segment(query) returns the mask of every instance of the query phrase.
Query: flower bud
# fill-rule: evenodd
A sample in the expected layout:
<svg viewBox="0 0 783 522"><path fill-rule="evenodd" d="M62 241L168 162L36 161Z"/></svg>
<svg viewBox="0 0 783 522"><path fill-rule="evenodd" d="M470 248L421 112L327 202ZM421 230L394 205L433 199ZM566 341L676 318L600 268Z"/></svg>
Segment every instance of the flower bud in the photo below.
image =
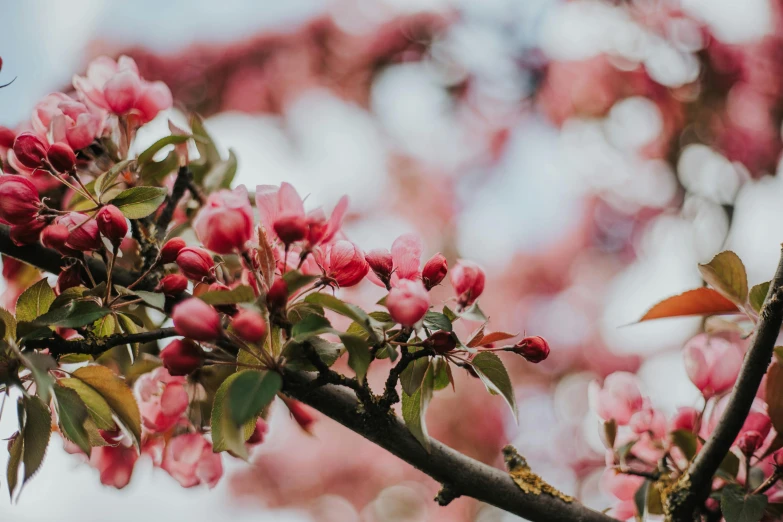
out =
<svg viewBox="0 0 783 522"><path fill-rule="evenodd" d="M98 213L96 218L100 232L114 245L118 245L126 235L128 231L128 224L126 218L116 206L112 205L105 205Z"/></svg>
<svg viewBox="0 0 783 522"><path fill-rule="evenodd" d="M388 310L392 318L396 322L406 326L412 326L424 317L430 305L430 298L428 293L421 281L415 280L401 279L396 287L392 288L387 297L386 304Z"/></svg>
<svg viewBox="0 0 783 522"><path fill-rule="evenodd" d="M375 273L384 285L388 287L393 269L393 259L391 253L385 249L375 249L365 254L365 259L374 273Z"/></svg>
<svg viewBox="0 0 783 522"><path fill-rule="evenodd" d="M292 416L302 429L309 433L312 425L316 419L312 409L306 405L298 401L284 397L283 396L283 401L288 408Z"/></svg>
<svg viewBox="0 0 783 522"><path fill-rule="evenodd" d="M14 132L10 129L4 126L0 126L0 148L5 149L12 149L14 141L16 136Z"/></svg>
<svg viewBox="0 0 783 522"><path fill-rule="evenodd" d="M246 250L246 244L251 238L253 234L253 214L246 189L243 185L232 190L221 190L210 194L192 224L197 236L206 248L220 254L224 254Z"/></svg>
<svg viewBox="0 0 783 522"><path fill-rule="evenodd" d="M780 468L783 467L783 450L779 450L774 453L774 457L773 457L775 465L776 466Z"/></svg>
<svg viewBox="0 0 783 522"><path fill-rule="evenodd" d="M160 355L163 365L172 376L186 376L203 365L204 354L200 346L189 339L178 340L171 341L161 352Z"/></svg>
<svg viewBox="0 0 783 522"><path fill-rule="evenodd" d="M286 246L298 241L303 240L307 235L309 230L307 221L304 216L294 215L283 216L275 220L273 227L276 234Z"/></svg>
<svg viewBox="0 0 783 522"><path fill-rule="evenodd" d="M70 288L76 287L82 284L80 269L79 264L75 264L61 271L57 278L57 282L55 288L58 295Z"/></svg>
<svg viewBox="0 0 783 522"><path fill-rule="evenodd" d="M14 155L21 165L30 169L40 168L46 157L47 147L45 143L39 137L29 132L25 132L18 135L15 140L13 146Z"/></svg>
<svg viewBox="0 0 783 522"><path fill-rule="evenodd" d="M266 323L259 313L248 309L241 309L232 319L232 328L237 335L244 340L251 343L256 343L262 340L267 330Z"/></svg>
<svg viewBox="0 0 783 522"><path fill-rule="evenodd" d="M87 215L76 212L70 212L69 214L57 218L56 222L66 226L70 233L66 246L77 251L92 251L100 249L103 245L96 220L90 219Z"/></svg>
<svg viewBox="0 0 783 522"><path fill-rule="evenodd" d="M369 267L361 250L356 245L349 241L345 240L340 240L327 247L325 255L323 255L321 260L327 276L332 279L341 287L348 287L358 284L368 273Z"/></svg>
<svg viewBox="0 0 783 522"><path fill-rule="evenodd" d="M450 277L451 283L455 290L458 302L461 307L469 306L483 293L485 282L485 274L482 268L475 263L463 260L459 260L450 273Z"/></svg>
<svg viewBox="0 0 783 522"><path fill-rule="evenodd" d="M41 243L46 247L56 250L62 254L68 256L73 256L76 252L66 246L70 233L68 229L65 225L55 223L48 226L41 232L40 239Z"/></svg>
<svg viewBox="0 0 783 522"><path fill-rule="evenodd" d="M0 177L0 218L12 224L21 225L29 223L37 214L41 205L37 189L33 183L28 178L21 175L4 175Z"/></svg>
<svg viewBox="0 0 783 522"><path fill-rule="evenodd" d="M600 418L606 421L613 419L621 426L627 425L633 415L643 407L644 401L635 375L627 372L614 372L606 377L602 386L595 381L591 382L588 388L588 397L591 409L597 413Z"/></svg>
<svg viewBox="0 0 783 522"><path fill-rule="evenodd" d="M176 262L183 274L188 278L197 282L206 281L212 281L214 278L210 271L214 266L214 262L210 254L206 250L196 247L185 247L178 252Z"/></svg>
<svg viewBox="0 0 783 522"><path fill-rule="evenodd" d="M68 144L59 142L49 147L47 154L47 158L49 162L56 171L63 173L68 173L74 169L76 162L76 157L74 151Z"/></svg>
<svg viewBox="0 0 783 522"><path fill-rule="evenodd" d="M425 342L429 346L436 352L441 354L449 352L456 348L456 338L452 332L441 331L437 331L430 336Z"/></svg>
<svg viewBox="0 0 783 522"><path fill-rule="evenodd" d="M157 287L157 290L167 295L173 296L178 295L185 291L188 285L188 279L184 276L180 274L170 274L163 277L160 281Z"/></svg>
<svg viewBox="0 0 783 522"><path fill-rule="evenodd" d="M438 285L445 277L448 271L448 265L446 259L441 253L437 253L427 261L422 270L422 279L427 290L429 290Z"/></svg>
<svg viewBox="0 0 783 522"><path fill-rule="evenodd" d="M730 389L736 380L743 361L743 353L740 347L729 340L719 336L703 333L695 336L686 343L683 352L686 371L690 379L707 399Z"/></svg>
<svg viewBox="0 0 783 522"><path fill-rule="evenodd" d="M172 315L175 329L178 334L191 339L199 341L213 341L221 336L222 330L220 316L216 310L203 301L197 298L190 298L180 303L174 307Z"/></svg>
<svg viewBox="0 0 783 522"><path fill-rule="evenodd" d="M513 351L518 354L523 356L527 360L533 363L537 363L541 362L547 358L550 352L549 346L546 340L539 336L534 336L530 337L526 337L517 343L514 347Z"/></svg>
<svg viewBox="0 0 783 522"><path fill-rule="evenodd" d="M277 278L270 287L266 297L267 305L270 310L282 310L286 307L289 295L286 282L281 278Z"/></svg>
<svg viewBox="0 0 783 522"><path fill-rule="evenodd" d="M742 434L741 434L737 441L737 445L740 450L746 457L750 457L759 449L760 449L764 442L764 437L758 431L748 431Z"/></svg>
<svg viewBox="0 0 783 522"><path fill-rule="evenodd" d="M633 414L629 422L629 426L633 432L639 435L649 433L653 438L658 439L663 438L666 433L666 420L664 415L659 411L648 405L639 411Z"/></svg>
<svg viewBox="0 0 783 522"><path fill-rule="evenodd" d="M255 428L249 439L245 442L250 445L257 445L263 442L264 439L269 430L268 424L266 422L263 418L259 417L256 422Z"/></svg>
<svg viewBox="0 0 783 522"><path fill-rule="evenodd" d="M47 225L45 219L35 218L29 222L24 224L11 226L10 233L10 237L16 246L21 246L26 244L37 243L39 240L41 232Z"/></svg>
<svg viewBox="0 0 783 522"><path fill-rule="evenodd" d="M187 246L185 241L178 236L167 241L160 250L160 262L166 264L175 262L180 251Z"/></svg>

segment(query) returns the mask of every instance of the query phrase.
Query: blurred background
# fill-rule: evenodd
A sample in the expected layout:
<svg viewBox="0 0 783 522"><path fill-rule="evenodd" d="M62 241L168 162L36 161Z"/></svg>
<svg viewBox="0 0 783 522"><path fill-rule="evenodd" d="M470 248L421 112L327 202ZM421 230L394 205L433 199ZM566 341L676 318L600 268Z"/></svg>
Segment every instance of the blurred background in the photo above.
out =
<svg viewBox="0 0 783 522"><path fill-rule="evenodd" d="M456 393L446 389L436 396L428 416L431 436L489 464L501 465L500 448L511 441L546 480L599 510L610 505L597 486L604 459L597 418L587 410L587 383L619 369L638 373L655 406L667 412L698 403L700 395L686 377L679 349L701 327L699 318L673 319L629 326L658 300L702 284L696 265L724 249L736 250L745 263L751 285L771 278L783 234L783 185L777 176L783 113L783 3L779 0L286 0L188 0L116 2L105 0L0 0L0 83L15 82L0 92L0 125L23 125L35 103L48 92L65 88L95 55L134 56L145 78L169 83L178 108L160 116L140 138L142 147L167 131L166 120L185 121L182 110L201 112L213 137L240 158L237 182L251 186L289 181L312 203L331 207L343 193L352 199L345 233L365 250L389 246L400 233L417 232L425 239L425 257L442 250L451 264L462 256L482 263L490 276L481 304L494 329L545 336L553 355L537 367L513 357L507 359L521 409L517 426L499 398L486 396L477 380L458 374ZM167 475L141 460L128 487L120 492L100 485L97 472L53 442L46 465L13 506L0 494L0 513L19 522L161 519L260 521L508 521L516 518L462 498L441 509L432 502L438 484L324 417L307 437L280 411L273 414L269 439L256 450L252 465L224 458L227 474L215 490L181 488ZM380 289L365 281L354 291L354 299L378 300ZM0 437L7 437L16 427L9 415L0 422ZM433 298L447 300L450 289L439 289ZM373 375L378 386L387 367Z"/></svg>

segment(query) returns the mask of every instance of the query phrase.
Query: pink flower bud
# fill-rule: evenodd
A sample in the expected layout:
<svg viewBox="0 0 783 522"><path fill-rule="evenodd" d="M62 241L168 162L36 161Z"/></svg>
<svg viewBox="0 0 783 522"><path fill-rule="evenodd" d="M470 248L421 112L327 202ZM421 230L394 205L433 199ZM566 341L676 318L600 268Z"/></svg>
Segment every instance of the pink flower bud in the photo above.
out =
<svg viewBox="0 0 783 522"><path fill-rule="evenodd" d="M0 218L12 224L21 225L28 223L35 217L38 212L41 205L38 192L35 186L28 178L21 175L4 175L0 177Z"/></svg>
<svg viewBox="0 0 783 522"><path fill-rule="evenodd" d="M543 337L537 336L532 336L530 337L525 337L515 345L513 351L518 354L523 356L527 360L532 363L538 363L543 361L548 357L550 350L548 343Z"/></svg>
<svg viewBox="0 0 783 522"><path fill-rule="evenodd" d="M128 224L126 219L122 212L115 205L105 205L98 213L96 218L100 232L114 245L118 245L128 232Z"/></svg>
<svg viewBox="0 0 783 522"><path fill-rule="evenodd" d="M440 331L436 331L424 342L436 352L440 354L449 352L455 349L457 344L455 336L452 332Z"/></svg>
<svg viewBox="0 0 783 522"><path fill-rule="evenodd" d="M483 293L485 282L485 274L482 268L478 264L460 259L450 272L450 277L451 283L457 295L458 303L463 307L469 306Z"/></svg>
<svg viewBox="0 0 783 522"><path fill-rule="evenodd" d="M683 407L678 408L677 412L671 422L670 430L673 431L679 430L694 431L697 424L699 413L697 409L690 407Z"/></svg>
<svg viewBox="0 0 783 522"><path fill-rule="evenodd" d="M206 250L196 247L185 247L180 250L177 256L176 261L177 265L185 276L190 279L198 282L205 281L212 281L215 277L211 274L211 270L214 266L214 261L211 256Z"/></svg>
<svg viewBox="0 0 783 522"><path fill-rule="evenodd" d="M779 468L783 467L783 450L779 450L774 453L774 460L775 466L779 467Z"/></svg>
<svg viewBox="0 0 783 522"><path fill-rule="evenodd" d="M213 341L221 336L222 329L220 316L216 310L198 298L190 298L176 305L173 310L172 317L176 332L181 335L197 341Z"/></svg>
<svg viewBox="0 0 783 522"><path fill-rule="evenodd" d="M745 456L751 456L764 444L764 438L759 432L753 431L747 431L739 436L737 442L737 446Z"/></svg>
<svg viewBox="0 0 783 522"><path fill-rule="evenodd" d="M448 271L448 264L445 257L441 253L437 253L427 261L422 270L422 278L426 288L429 290L438 285L445 277Z"/></svg>
<svg viewBox="0 0 783 522"><path fill-rule="evenodd" d="M277 278L270 287L266 297L268 308L272 310L284 310L287 304L289 295L287 285L282 278Z"/></svg>
<svg viewBox="0 0 783 522"><path fill-rule="evenodd" d="M56 250L64 255L72 257L77 252L66 246L70 233L68 229L65 225L55 223L48 226L41 232L40 239L41 243L46 247Z"/></svg>
<svg viewBox="0 0 783 522"><path fill-rule="evenodd" d="M386 302L386 306L393 320L405 326L412 326L424 317L430 305L430 298L428 293L421 281L415 280L401 279L396 287L392 288L387 297Z"/></svg>
<svg viewBox="0 0 783 522"><path fill-rule="evenodd" d="M68 145L64 143L55 143L47 150L47 158L49 162L56 171L63 173L68 173L75 167L76 161L76 157L72 148Z"/></svg>
<svg viewBox="0 0 783 522"><path fill-rule="evenodd" d="M160 281L156 289L166 295L170 295L172 296L180 294L186 290L188 285L188 279L184 276L180 274L170 274L163 277Z"/></svg>
<svg viewBox="0 0 783 522"><path fill-rule="evenodd" d="M606 421L613 419L620 425L627 425L633 414L641 409L643 405L643 399L635 375L627 372L615 372L606 377L602 387L595 381L591 382L588 389L588 395L591 408L597 413L600 418Z"/></svg>
<svg viewBox="0 0 783 522"><path fill-rule="evenodd" d="M733 385L739 373L743 359L743 353L739 346L722 337L704 333L697 335L687 342L683 351L686 371L691 380L707 399L730 389Z"/></svg>
<svg viewBox="0 0 783 522"><path fill-rule="evenodd" d="M385 249L376 249L369 252L365 255L365 259L372 270L384 284L384 285L388 287L393 269L393 259L391 253Z"/></svg>
<svg viewBox="0 0 783 522"><path fill-rule="evenodd" d="M666 421L665 417L660 411L656 410L649 406L647 406L633 414L629 422L629 425L633 432L639 435L646 433L650 434L655 439L661 439L666 433Z"/></svg>
<svg viewBox="0 0 783 522"><path fill-rule="evenodd" d="M35 218L27 223L20 225L11 225L10 236L13 242L18 246L39 242L41 232L45 229L47 224L45 220L39 218Z"/></svg>
<svg viewBox="0 0 783 522"><path fill-rule="evenodd" d="M96 220L90 219L87 215L76 212L71 212L68 214L57 218L56 223L66 226L70 233L66 246L77 251L92 251L100 249L103 245Z"/></svg>
<svg viewBox="0 0 783 522"><path fill-rule="evenodd" d="M178 236L167 241L160 250L160 258L162 263L166 264L175 262L180 251L187 246L185 241Z"/></svg>
<svg viewBox="0 0 783 522"><path fill-rule="evenodd" d="M326 247L326 253L321 255L319 260L326 273L326 276L332 278L341 287L348 287L358 284L367 274L369 270L369 266L362 252L356 245L349 241L345 240L340 240Z"/></svg>
<svg viewBox="0 0 783 522"><path fill-rule="evenodd" d="M204 354L199 345L188 339L178 340L171 341L161 352L160 357L164 366L172 376L185 376L200 368L204 360Z"/></svg>
<svg viewBox="0 0 783 522"><path fill-rule="evenodd" d="M288 245L306 238L308 233L308 226L306 218L300 215L289 215L277 218L274 223L274 230L277 235L284 244Z"/></svg>
<svg viewBox="0 0 783 522"><path fill-rule="evenodd" d="M58 276L56 286L55 288L58 295L70 288L76 287L82 284L80 269L79 265L74 264L62 271Z"/></svg>
<svg viewBox="0 0 783 522"><path fill-rule="evenodd" d="M21 165L30 169L40 168L46 158L47 146L39 137L29 132L25 132L18 135L14 142L13 148L14 154Z"/></svg>
<svg viewBox="0 0 783 522"><path fill-rule="evenodd" d="M15 140L16 134L10 129L4 126L0 126L0 148L5 149L11 149Z"/></svg>
<svg viewBox="0 0 783 522"><path fill-rule="evenodd" d="M232 327L235 333L241 338L251 343L256 343L262 340L267 330L266 323L259 313L248 309L241 309L232 319Z"/></svg>
<svg viewBox="0 0 783 522"><path fill-rule="evenodd" d="M199 239L206 248L220 254L226 254L238 251L245 251L246 243L253 237L253 214L246 188L242 185L232 190L221 190L210 194L205 204L201 209L193 222L193 227Z"/></svg>
<svg viewBox="0 0 783 522"><path fill-rule="evenodd" d="M289 410L292 416L302 429L309 433L312 425L316 419L312 409L308 406L298 401L284 397L283 396L283 401Z"/></svg>
<svg viewBox="0 0 783 522"><path fill-rule="evenodd" d="M116 114L126 114L134 105L141 93L142 88L141 81L136 71L124 70L117 73L106 82L104 86L104 95L110 110Z"/></svg>
<svg viewBox="0 0 783 522"><path fill-rule="evenodd" d="M255 428L250 438L246 442L250 445L257 445L263 442L265 437L269 430L268 425L264 419L259 417L256 422Z"/></svg>
<svg viewBox="0 0 783 522"><path fill-rule="evenodd" d="M759 433L764 438L766 438L770 432L772 427L771 419L767 414L756 411L751 411L748 415L741 429L741 433L748 431L754 431Z"/></svg>

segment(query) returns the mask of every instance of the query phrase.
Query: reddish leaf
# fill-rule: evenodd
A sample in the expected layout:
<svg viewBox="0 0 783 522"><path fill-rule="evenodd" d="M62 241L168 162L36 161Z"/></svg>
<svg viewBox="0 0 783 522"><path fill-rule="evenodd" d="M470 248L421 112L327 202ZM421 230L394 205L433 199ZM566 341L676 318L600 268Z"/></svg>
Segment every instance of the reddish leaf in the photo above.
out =
<svg viewBox="0 0 783 522"><path fill-rule="evenodd" d="M707 315L733 313L740 312L735 304L715 290L706 287L702 287L665 299L652 307L638 322L656 319L674 317Z"/></svg>
<svg viewBox="0 0 783 522"><path fill-rule="evenodd" d="M492 343L506 340L515 337L519 335L518 333L514 334L506 332L499 331L497 332L492 332L483 336L477 346L485 346ZM472 348L474 346L468 345Z"/></svg>
<svg viewBox="0 0 783 522"><path fill-rule="evenodd" d="M468 342L467 341L467 346L473 348L471 347L479 346L484 336L484 330L488 322L484 322L472 333Z"/></svg>

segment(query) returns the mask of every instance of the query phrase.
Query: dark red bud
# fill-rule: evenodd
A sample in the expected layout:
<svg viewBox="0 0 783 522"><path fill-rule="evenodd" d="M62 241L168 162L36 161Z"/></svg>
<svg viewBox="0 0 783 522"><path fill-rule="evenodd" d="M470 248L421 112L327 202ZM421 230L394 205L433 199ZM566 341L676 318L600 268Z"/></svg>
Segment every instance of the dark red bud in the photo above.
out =
<svg viewBox="0 0 783 522"><path fill-rule="evenodd" d="M10 236L13 242L18 246L34 243L38 242L42 231L46 226L47 222L43 219L35 218L28 223L21 225L12 225L10 232Z"/></svg>
<svg viewBox="0 0 783 522"><path fill-rule="evenodd" d="M54 249L66 256L71 256L76 252L66 246L70 233L67 227L61 224L52 224L44 229L41 233L40 240L45 247Z"/></svg>
<svg viewBox="0 0 783 522"><path fill-rule="evenodd" d="M56 286L56 290L58 295L70 288L82 285L80 269L79 265L72 265L61 272L58 276Z"/></svg>
<svg viewBox="0 0 783 522"><path fill-rule="evenodd" d="M764 442L764 437L757 431L748 431L741 434L737 442L737 445L741 452L746 456L751 456L760 449Z"/></svg>
<svg viewBox="0 0 783 522"><path fill-rule="evenodd" d="M57 142L47 150L47 158L52 167L59 172L64 173L70 172L75 167L76 161L76 157L74 152L70 146L64 143Z"/></svg>
<svg viewBox="0 0 783 522"><path fill-rule="evenodd" d="M206 250L196 247L185 247L178 252L176 262L183 274L190 279L196 281L211 281L215 279L210 270L214 267L214 261L211 256Z"/></svg>
<svg viewBox="0 0 783 522"><path fill-rule="evenodd" d="M273 225L275 232L284 244L289 245L297 241L304 240L308 233L308 226L306 218L302 216L295 215L293 216L284 216L277 219Z"/></svg>
<svg viewBox="0 0 783 522"><path fill-rule="evenodd" d="M18 161L24 166L31 169L40 168L47 155L47 146L39 137L34 134L29 132L25 132L17 136L13 145L13 151Z"/></svg>
<svg viewBox="0 0 783 522"><path fill-rule="evenodd" d="M267 327L265 322L261 315L255 311L247 309L241 309L232 319L232 327L234 331L238 336L246 341L253 343L261 341L266 333Z"/></svg>
<svg viewBox="0 0 783 522"><path fill-rule="evenodd" d="M284 310L287 304L289 294L286 282L282 278L278 278L272 284L267 294L267 306L272 310Z"/></svg>
<svg viewBox="0 0 783 522"><path fill-rule="evenodd" d="M538 363L546 359L551 351L546 340L539 336L533 336L531 337L526 337L517 343L513 350L516 353L523 356L527 361L534 363Z"/></svg>
<svg viewBox="0 0 783 522"><path fill-rule="evenodd" d="M118 245L128 232L128 224L126 219L118 207L111 205L105 205L98 213L96 218L99 230L113 245Z"/></svg>
<svg viewBox="0 0 783 522"><path fill-rule="evenodd" d="M203 365L204 354L199 345L189 339L173 340L160 354L160 357L164 366L172 376L183 376L191 373Z"/></svg>
<svg viewBox="0 0 783 522"><path fill-rule="evenodd" d="M365 259L373 271L384 284L388 286L389 281L393 270L393 260L389 251L384 249L375 249L365 254Z"/></svg>
<svg viewBox="0 0 783 522"><path fill-rule="evenodd" d="M428 291L429 290L438 285L446 277L448 270L448 264L445 257L441 253L437 253L431 258L426 263L422 270L422 279Z"/></svg>
<svg viewBox="0 0 783 522"><path fill-rule="evenodd" d="M12 130L6 127L0 126L0 148L7 149L11 149L15 140L16 135Z"/></svg>
<svg viewBox="0 0 783 522"><path fill-rule="evenodd" d="M178 236L167 241L161 248L160 255L161 262L165 264L175 262L180 251L187 246L185 241Z"/></svg>
<svg viewBox="0 0 783 522"><path fill-rule="evenodd" d="M170 274L163 277L158 284L157 290L167 295L173 296L178 295L185 291L188 285L188 279L180 274Z"/></svg>
<svg viewBox="0 0 783 522"><path fill-rule="evenodd" d="M457 344L456 338L453 333L444 331L438 331L433 333L425 343L438 353L446 353L455 349Z"/></svg>

